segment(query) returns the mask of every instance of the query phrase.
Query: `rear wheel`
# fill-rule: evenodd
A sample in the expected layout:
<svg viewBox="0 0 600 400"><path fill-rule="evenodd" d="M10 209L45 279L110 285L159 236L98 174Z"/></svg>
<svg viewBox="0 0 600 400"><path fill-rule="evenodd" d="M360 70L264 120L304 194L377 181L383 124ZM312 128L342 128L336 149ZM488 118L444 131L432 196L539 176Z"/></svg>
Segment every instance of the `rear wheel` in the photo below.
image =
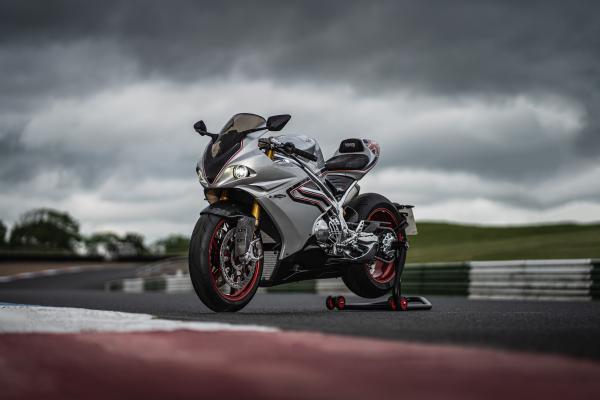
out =
<svg viewBox="0 0 600 400"><path fill-rule="evenodd" d="M190 276L196 293L203 303L212 310L218 312L237 311L247 305L254 295L259 285L262 271L262 259L244 261L237 259L234 255L234 243L235 221L209 214L203 214L198 221L191 238L189 256ZM262 256L262 246L259 240L253 242L252 248L255 258Z"/></svg>
<svg viewBox="0 0 600 400"><path fill-rule="evenodd" d="M347 287L354 293L362 297L369 298L375 298L385 295L392 287L395 275L395 261L387 262L376 260L375 261L364 265L359 265L350 267L342 278ZM348 205L357 212L359 220L364 220L385 222L387 226L398 232L398 240L403 240L404 236L404 231L398 229L401 222L401 217L392 203L383 196L373 193L367 193L358 197Z"/></svg>

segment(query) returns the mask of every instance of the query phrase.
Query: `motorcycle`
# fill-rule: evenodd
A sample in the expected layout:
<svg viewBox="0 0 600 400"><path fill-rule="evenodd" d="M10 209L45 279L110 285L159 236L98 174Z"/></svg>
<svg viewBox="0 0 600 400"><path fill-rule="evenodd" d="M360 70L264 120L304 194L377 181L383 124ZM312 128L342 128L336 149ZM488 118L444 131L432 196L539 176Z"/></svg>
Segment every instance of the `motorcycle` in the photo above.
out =
<svg viewBox="0 0 600 400"><path fill-rule="evenodd" d="M194 124L195 131L211 139L197 165L196 171L209 205L201 213L192 234L189 251L189 271L195 292L206 306L215 312L238 311L248 304L260 286L266 287L304 280L341 277L346 286L356 295L367 298L381 297L391 289L397 274L397 281L408 250L407 234L417 233L411 207L397 204L376 193L360 194L359 180L375 167L380 155L380 147L375 141L367 139L344 139L332 157L326 161L316 140L305 135L291 136L281 134L265 137L266 132L280 132L290 119L291 115L275 115L267 119L255 114L241 113L233 116L217 134L208 132L203 120Z"/></svg>

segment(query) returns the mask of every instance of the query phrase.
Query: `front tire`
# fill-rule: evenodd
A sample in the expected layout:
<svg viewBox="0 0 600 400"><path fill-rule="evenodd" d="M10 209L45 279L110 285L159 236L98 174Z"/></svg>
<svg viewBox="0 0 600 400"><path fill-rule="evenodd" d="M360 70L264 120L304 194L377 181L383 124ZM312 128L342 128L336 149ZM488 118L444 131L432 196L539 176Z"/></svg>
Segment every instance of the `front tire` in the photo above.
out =
<svg viewBox="0 0 600 400"><path fill-rule="evenodd" d="M393 285L395 274L395 260L389 263L385 263L377 259L374 263L351 266L342 277L343 281L350 290L357 295L366 298L373 298L380 297L389 292ZM400 225L403 217L399 214L396 208L388 199L381 195L374 193L368 193L359 196L348 205L357 212L359 220L367 220L385 222L393 229L398 232L398 240L402 240L405 236L404 230L398 228Z"/></svg>
<svg viewBox="0 0 600 400"><path fill-rule="evenodd" d="M246 265L240 273L247 277L247 281L232 284L240 287L231 286L226 282L222 268L234 268L226 263L233 257L233 251L227 238L227 231L235 229L235 222L215 215L203 214L196 224L191 238L189 252L189 267L191 280L195 291L199 298L207 307L216 312L235 312L246 306L254 296L258 288L262 271L262 260L257 261L252 265Z"/></svg>

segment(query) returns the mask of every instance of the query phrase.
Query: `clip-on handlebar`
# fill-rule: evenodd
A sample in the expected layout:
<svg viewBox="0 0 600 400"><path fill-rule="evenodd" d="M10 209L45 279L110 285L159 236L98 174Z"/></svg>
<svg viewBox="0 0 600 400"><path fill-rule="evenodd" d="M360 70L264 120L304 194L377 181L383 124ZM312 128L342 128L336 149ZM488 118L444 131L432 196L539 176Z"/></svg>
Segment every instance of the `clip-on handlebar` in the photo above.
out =
<svg viewBox="0 0 600 400"><path fill-rule="evenodd" d="M305 158L311 161L316 162L318 158L313 154L300 149L296 148L294 144L290 142L283 143L272 137L263 139L264 138L259 139L259 148L263 149L268 148L281 152L287 155L297 155L301 157Z"/></svg>

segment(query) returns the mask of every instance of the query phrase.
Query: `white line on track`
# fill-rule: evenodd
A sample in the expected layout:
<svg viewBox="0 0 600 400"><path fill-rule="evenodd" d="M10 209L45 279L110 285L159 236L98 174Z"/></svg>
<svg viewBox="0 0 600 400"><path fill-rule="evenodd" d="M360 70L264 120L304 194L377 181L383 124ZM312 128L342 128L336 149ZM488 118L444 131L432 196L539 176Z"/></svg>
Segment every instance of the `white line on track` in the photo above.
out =
<svg viewBox="0 0 600 400"><path fill-rule="evenodd" d="M35 306L0 303L0 333L69 333L92 332L134 332L186 330L205 331L242 331L265 332L277 332L277 328L255 325L240 325L212 322L194 322L159 319L148 314L130 313L77 308Z"/></svg>
<svg viewBox="0 0 600 400"><path fill-rule="evenodd" d="M93 271L102 269L107 267L103 265L92 265L90 266L74 266L62 268L54 268L37 271L27 272L20 273L12 275L0 276L0 283L4 283L24 279L30 279L39 277L70 273L75 273L83 271Z"/></svg>

